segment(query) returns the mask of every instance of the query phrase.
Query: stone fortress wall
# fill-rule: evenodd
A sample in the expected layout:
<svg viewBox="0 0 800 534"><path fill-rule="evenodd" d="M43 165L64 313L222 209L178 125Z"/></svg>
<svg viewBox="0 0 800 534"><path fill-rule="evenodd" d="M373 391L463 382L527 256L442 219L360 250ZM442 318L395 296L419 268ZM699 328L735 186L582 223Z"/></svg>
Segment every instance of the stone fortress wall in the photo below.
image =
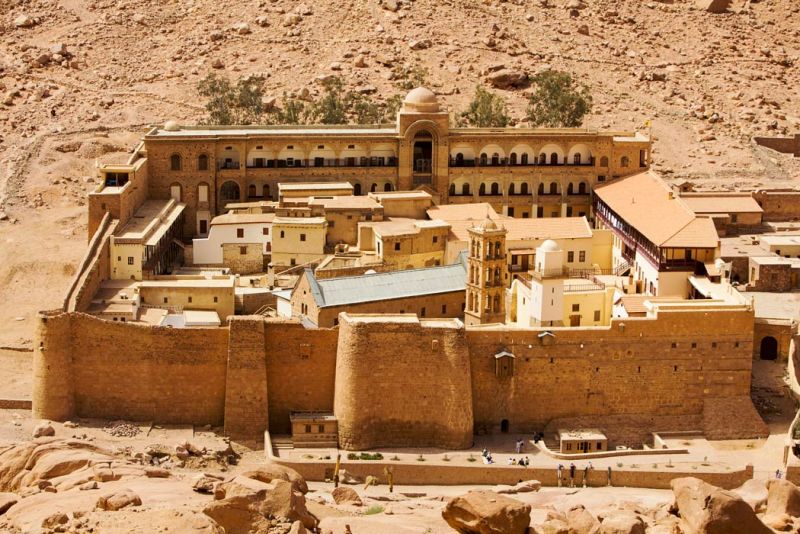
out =
<svg viewBox="0 0 800 534"><path fill-rule="evenodd" d="M470 361L463 323L456 319L420 320L414 315L381 316L341 314L336 373L334 412L338 419L340 446L347 449L368 449L385 446L434 446L452 449L468 448L472 442L473 402L470 385Z"/></svg>
<svg viewBox="0 0 800 534"><path fill-rule="evenodd" d="M746 309L713 311L715 320L708 321L704 311L661 311L656 319L615 320L609 328L579 328L543 330L454 326L455 320L419 320L412 316L341 316L339 329L306 329L297 322L269 320L259 316L237 316L224 328L175 329L106 321L77 312L54 312L41 314L34 360L33 416L57 420L79 417L119 418L170 423L223 425L233 439L260 442L266 429L273 434L289 434L289 412L308 410L334 412L340 423L341 447L359 449L389 445L461 448L470 445L472 433L497 432L504 423L511 432L531 432L570 418L600 426L615 417L641 421L652 431L684 418L692 430L703 429L707 407L736 406L725 421L715 421L712 435L744 438L764 435L766 431L749 400L754 312ZM497 377L494 356L503 349L515 354L513 375ZM612 440L623 437L607 429Z"/></svg>

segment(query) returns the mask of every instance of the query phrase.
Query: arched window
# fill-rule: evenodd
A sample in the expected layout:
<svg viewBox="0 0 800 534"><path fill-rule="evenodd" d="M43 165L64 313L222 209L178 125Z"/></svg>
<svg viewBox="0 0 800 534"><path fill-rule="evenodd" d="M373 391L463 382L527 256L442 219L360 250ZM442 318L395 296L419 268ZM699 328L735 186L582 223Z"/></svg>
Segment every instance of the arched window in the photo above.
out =
<svg viewBox="0 0 800 534"><path fill-rule="evenodd" d="M391 192L392 190L392 184L387 182L387 183L384 184L384 191L387 192Z"/></svg>
<svg viewBox="0 0 800 534"><path fill-rule="evenodd" d="M462 166L464 162L464 157L463 153L460 153L460 152L456 154L455 162L457 166Z"/></svg>
<svg viewBox="0 0 800 534"><path fill-rule="evenodd" d="M358 183L353 184L353 189L354 195L358 196L362 194L362 189L361 184L357 182Z"/></svg>
<svg viewBox="0 0 800 534"><path fill-rule="evenodd" d="M508 194L511 195L515 195L515 184L513 183L512 182L509 186Z"/></svg>
<svg viewBox="0 0 800 534"><path fill-rule="evenodd" d="M550 164L553 165L557 165L558 163L558 154L554 152L555 153L551 153L550 158Z"/></svg>
<svg viewBox="0 0 800 534"><path fill-rule="evenodd" d="M493 312L497 313L498 312L500 311L500 303L499 296L495 295L493 301L494 299L493 306Z"/></svg>
<svg viewBox="0 0 800 534"><path fill-rule="evenodd" d="M480 165L482 166L486 166L488 158L486 153L482 153L480 156Z"/></svg>
<svg viewBox="0 0 800 534"><path fill-rule="evenodd" d="M455 184L450 184L449 189L449 195L451 196L455 196L456 194L456 189Z"/></svg>
<svg viewBox="0 0 800 534"><path fill-rule="evenodd" d="M234 200L239 200L240 196L240 190L239 186L236 182L228 181L223 183L220 189L220 198L225 201Z"/></svg>
<svg viewBox="0 0 800 534"><path fill-rule="evenodd" d="M585 182L581 182L579 185L578 192L580 194L587 194L587 185Z"/></svg>
<svg viewBox="0 0 800 534"><path fill-rule="evenodd" d="M252 184L251 183L248 187L248 197L256 197L257 195L256 185Z"/></svg>
<svg viewBox="0 0 800 534"><path fill-rule="evenodd" d="M500 164L500 157L498 153L493 153L491 161L492 166L496 166Z"/></svg>
<svg viewBox="0 0 800 534"><path fill-rule="evenodd" d="M493 182L491 186L491 194L494 195L499 195L500 193L499 189L499 185L497 182Z"/></svg>
<svg viewBox="0 0 800 534"><path fill-rule="evenodd" d="M479 195L481 196L485 196L486 194L486 185L485 183L481 183L479 189Z"/></svg>
<svg viewBox="0 0 800 534"><path fill-rule="evenodd" d="M177 154L174 154L170 156L170 166L172 171L180 171L182 162L181 160L181 156Z"/></svg>
<svg viewBox="0 0 800 534"><path fill-rule="evenodd" d="M621 161L621 167L625 168L629 167L629 158L626 156L622 156Z"/></svg>
<svg viewBox="0 0 800 534"><path fill-rule="evenodd" d="M539 195L543 195L545 191L545 187L543 183L540 183L538 187L538 193Z"/></svg>
<svg viewBox="0 0 800 534"><path fill-rule="evenodd" d="M608 157L604 156L600 158L600 166L603 167L608 167L609 162Z"/></svg>
<svg viewBox="0 0 800 534"><path fill-rule="evenodd" d="M198 170L203 171L209 170L208 169L208 157L206 154L202 154L198 156Z"/></svg>
<svg viewBox="0 0 800 534"><path fill-rule="evenodd" d="M527 182L525 182L521 184L521 189L520 194L523 195L528 195L529 193L529 186Z"/></svg>
<svg viewBox="0 0 800 534"><path fill-rule="evenodd" d="M378 187L377 183L373 183L371 186L371 192L376 192Z"/></svg>
<svg viewBox="0 0 800 534"><path fill-rule="evenodd" d="M557 194L558 194L558 184L555 182L551 182L550 185L549 189L549 193L554 195Z"/></svg>
<svg viewBox="0 0 800 534"><path fill-rule="evenodd" d="M546 165L546 157L547 157L545 153L541 153L539 156L539 165Z"/></svg>
<svg viewBox="0 0 800 534"><path fill-rule="evenodd" d="M568 188L568 195L573 195L574 193L574 188L573 183L569 183Z"/></svg>
<svg viewBox="0 0 800 534"><path fill-rule="evenodd" d="M513 152L512 152L510 156L510 164L512 165L516 165L517 163L517 154Z"/></svg>
<svg viewBox="0 0 800 534"><path fill-rule="evenodd" d="M501 244L498 240L498 242L495 242L495 258L498 259L501 257ZM496 277L499 278L499 267L496 271Z"/></svg>
<svg viewBox="0 0 800 534"><path fill-rule="evenodd" d="M576 153L575 155L574 153L574 164L576 165L580 165L581 163L581 155L580 153Z"/></svg>
<svg viewBox="0 0 800 534"><path fill-rule="evenodd" d="M523 153L521 156L521 164L524 165L528 165L528 155L527 153Z"/></svg>
<svg viewBox="0 0 800 534"><path fill-rule="evenodd" d="M462 186L462 195L470 195L470 187L468 183L464 183Z"/></svg>

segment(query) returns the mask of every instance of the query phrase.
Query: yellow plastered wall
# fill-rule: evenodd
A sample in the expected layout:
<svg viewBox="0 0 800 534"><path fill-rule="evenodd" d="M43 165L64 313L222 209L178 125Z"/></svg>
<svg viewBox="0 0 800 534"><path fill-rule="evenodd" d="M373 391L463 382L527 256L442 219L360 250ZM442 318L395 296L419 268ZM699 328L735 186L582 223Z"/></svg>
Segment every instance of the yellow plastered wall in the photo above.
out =
<svg viewBox="0 0 800 534"><path fill-rule="evenodd" d="M163 285L153 286L140 286L139 291L143 304L157 306L175 306L187 310L211 310L216 311L222 322L230 315L234 315L234 288L232 284L228 287L203 287L197 286L191 287L171 285L167 282Z"/></svg>
<svg viewBox="0 0 800 534"><path fill-rule="evenodd" d="M115 243L112 237L111 254L111 278L120 280L123 279L129 279L142 280L142 262L144 246L140 244L123 244Z"/></svg>
<svg viewBox="0 0 800 534"><path fill-rule="evenodd" d="M566 327L570 325L572 316L576 315L580 315L580 324L575 326L609 326L611 319L611 315L613 304L614 287L609 287L604 290L581 292L564 292L564 300L563 312L564 316L563 323ZM599 319L595 320L595 312L599 312ZM577 305L578 311L572 308Z"/></svg>
<svg viewBox="0 0 800 534"><path fill-rule="evenodd" d="M300 265L321 258L324 254L327 223L315 224L297 224L278 222L273 222L272 261L273 265L286 266L292 265L292 259L295 265ZM305 235L305 240L301 239L301 235Z"/></svg>

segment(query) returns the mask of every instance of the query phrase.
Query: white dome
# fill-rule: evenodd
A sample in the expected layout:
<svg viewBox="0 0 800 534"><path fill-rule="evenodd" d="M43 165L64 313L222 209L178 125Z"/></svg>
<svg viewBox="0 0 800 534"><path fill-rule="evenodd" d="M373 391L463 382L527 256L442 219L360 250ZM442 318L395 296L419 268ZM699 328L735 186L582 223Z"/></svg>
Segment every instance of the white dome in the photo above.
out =
<svg viewBox="0 0 800 534"><path fill-rule="evenodd" d="M559 247L557 243L550 239L546 239L538 248L544 252L554 252L559 250Z"/></svg>
<svg viewBox="0 0 800 534"><path fill-rule="evenodd" d="M180 130L180 126L177 122L173 120L168 120L170 121L166 121L163 127L164 130L172 132Z"/></svg>
<svg viewBox="0 0 800 534"><path fill-rule="evenodd" d="M424 87L417 87L408 93L403 102L403 108L405 111L429 113L438 112L439 110L439 104L436 95L431 91Z"/></svg>

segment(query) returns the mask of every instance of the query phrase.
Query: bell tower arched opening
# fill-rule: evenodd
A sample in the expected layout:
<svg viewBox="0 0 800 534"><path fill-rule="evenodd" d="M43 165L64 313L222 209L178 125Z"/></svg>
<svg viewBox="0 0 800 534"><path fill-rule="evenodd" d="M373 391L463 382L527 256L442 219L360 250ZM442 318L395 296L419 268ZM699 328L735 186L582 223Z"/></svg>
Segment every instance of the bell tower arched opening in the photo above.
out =
<svg viewBox="0 0 800 534"><path fill-rule="evenodd" d="M414 136L413 144L412 161L413 165L412 170L413 185L431 184L432 180L433 146L433 136L428 130L422 130Z"/></svg>

